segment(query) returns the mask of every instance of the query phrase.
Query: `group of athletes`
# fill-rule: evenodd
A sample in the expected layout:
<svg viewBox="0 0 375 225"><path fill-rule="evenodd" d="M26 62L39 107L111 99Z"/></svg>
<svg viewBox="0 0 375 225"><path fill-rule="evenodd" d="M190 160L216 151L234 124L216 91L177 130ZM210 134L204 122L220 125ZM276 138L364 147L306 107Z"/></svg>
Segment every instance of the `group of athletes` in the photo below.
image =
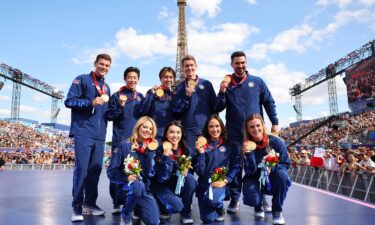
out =
<svg viewBox="0 0 375 225"><path fill-rule="evenodd" d="M80 75L73 80L64 105L71 109L71 123L70 136L74 137L74 145L76 158L73 181L72 221L84 221L84 214L99 216L105 213L97 204L99 178L101 173L107 125L107 121L113 121L112 156L107 172L110 182L110 192L114 207L112 213L120 213L126 225L140 220L147 225L159 224L161 219L168 219L171 214L179 213L183 224L194 223L191 211L194 194L198 200L200 218L203 223L224 222L224 200L230 200L226 212L237 213L240 208L240 197L242 192L244 205L254 207L254 217L265 218L265 212L272 212L273 224L285 224L282 208L290 183L287 173L290 162L284 142L273 133L277 133L279 128L274 99L265 83L261 78L249 74L246 68L246 55L241 50L231 54L231 65L234 72L225 76L220 85L220 93L216 94L210 81L196 75L197 62L193 56L187 55L180 62L186 78L172 90L176 77L175 71L170 67L163 67L158 75L162 84L153 86L144 96L136 90L141 71L135 67L128 67L124 72L125 85L112 95L105 79L112 61L108 54L98 54L94 63L95 70L88 74ZM259 166L263 159L273 150L278 154L278 164L265 170ZM139 174L126 173L126 160L131 157L138 161L141 169ZM176 160L181 156L191 157L192 168L182 171ZM212 181L212 175L224 167L227 172L223 179ZM263 107L272 124L271 132L267 131L263 118ZM226 109L225 125L217 113ZM272 195L272 207L268 206L265 195ZM260 180L267 178L265 186Z"/></svg>

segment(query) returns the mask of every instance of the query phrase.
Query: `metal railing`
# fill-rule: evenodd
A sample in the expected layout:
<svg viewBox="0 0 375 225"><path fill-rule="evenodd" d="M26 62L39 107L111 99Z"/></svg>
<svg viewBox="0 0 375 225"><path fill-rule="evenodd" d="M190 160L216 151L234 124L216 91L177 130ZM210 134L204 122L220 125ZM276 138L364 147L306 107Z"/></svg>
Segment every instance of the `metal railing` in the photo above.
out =
<svg viewBox="0 0 375 225"><path fill-rule="evenodd" d="M58 171L72 170L74 169L74 165L69 164L50 164L52 165L46 164L8 164L4 166L5 171L6 170L49 170L60 170ZM108 166L109 165L103 165L103 170L106 170Z"/></svg>
<svg viewBox="0 0 375 225"><path fill-rule="evenodd" d="M375 186L374 175L369 174L360 172L353 173L347 172L333 171L319 168L300 166L296 167L291 167L288 172L289 175L292 181L295 182L338 194L339 194L360 200L369 203L375 203Z"/></svg>

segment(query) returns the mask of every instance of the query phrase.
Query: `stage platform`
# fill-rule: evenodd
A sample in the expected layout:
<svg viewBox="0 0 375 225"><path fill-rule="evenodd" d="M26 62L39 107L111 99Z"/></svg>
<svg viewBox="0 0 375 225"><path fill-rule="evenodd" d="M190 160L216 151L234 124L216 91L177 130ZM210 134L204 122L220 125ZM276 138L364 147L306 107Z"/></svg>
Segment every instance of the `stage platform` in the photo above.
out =
<svg viewBox="0 0 375 225"><path fill-rule="evenodd" d="M61 225L70 224L105 225L118 225L123 224L120 216L111 214L112 206L109 194L109 182L103 170L99 186L100 195L97 204L106 211L105 217L85 216L85 221L73 223L70 221L71 215L71 201L72 171L0 171L0 225ZM375 206L325 192L320 190L294 183L289 191L284 207L283 214L287 225L365 225L372 224L375 219ZM267 214L265 220L255 220L253 214L253 208L245 206L241 203L240 214L225 214L225 221L217 224L250 225L268 225L272 224L272 214ZM198 206L195 198L193 205L193 215L195 224L202 224L199 218ZM181 224L179 221L179 215L173 215L170 220L163 224ZM271 202L270 196L267 201Z"/></svg>

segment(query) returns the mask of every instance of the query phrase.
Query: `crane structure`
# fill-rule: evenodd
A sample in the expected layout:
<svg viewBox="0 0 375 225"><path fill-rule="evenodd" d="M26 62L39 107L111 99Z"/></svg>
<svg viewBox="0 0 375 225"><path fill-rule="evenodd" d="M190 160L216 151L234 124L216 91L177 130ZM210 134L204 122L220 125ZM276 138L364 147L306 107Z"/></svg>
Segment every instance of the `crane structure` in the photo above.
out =
<svg viewBox="0 0 375 225"><path fill-rule="evenodd" d="M40 92L51 97L52 97L51 116L51 123L56 123L58 114L60 110L58 107L58 101L64 99L64 93L51 85L39 80L34 78L18 69L13 68L1 62L0 67L0 76L4 78L5 80L9 80L13 81L12 95L11 112L11 118L14 120L19 120L20 105L21 93L21 86L23 85L32 89Z"/></svg>
<svg viewBox="0 0 375 225"><path fill-rule="evenodd" d="M306 91L328 80L328 88L329 100L330 114L331 116L337 114L338 112L337 96L336 85L334 78L338 75L344 72L349 68L370 57L375 55L375 40L372 40L364 45L360 48L353 51L342 58L322 69L318 72L309 77L303 82L299 83L295 85L291 88L289 90L290 95L295 99L295 103L294 108L296 112L297 116L297 121L302 121L302 109L301 94Z"/></svg>

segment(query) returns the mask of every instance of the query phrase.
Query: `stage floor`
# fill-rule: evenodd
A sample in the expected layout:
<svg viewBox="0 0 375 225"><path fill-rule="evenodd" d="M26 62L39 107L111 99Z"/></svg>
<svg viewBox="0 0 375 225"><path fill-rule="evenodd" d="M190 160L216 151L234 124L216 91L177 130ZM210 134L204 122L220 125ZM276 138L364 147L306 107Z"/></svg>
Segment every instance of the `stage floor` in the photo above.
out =
<svg viewBox="0 0 375 225"><path fill-rule="evenodd" d="M109 193L109 182L103 170L99 185L99 192L98 205L106 211L105 217L85 216L85 221L73 223L70 221L72 209L70 208L71 201L72 171L0 171L0 225L19 225L23 224L34 225L63 225L67 224L108 225L115 225L123 224L120 215L111 215L112 205ZM297 184L293 184L289 191L284 207L283 214L287 225L367 225L375 222L375 205L363 204L334 196ZM217 224L250 225L254 224L259 225L272 224L272 214L267 214L265 220L255 220L253 214L253 209L249 207L245 206L241 203L240 213L235 215L225 214L225 221ZM201 224L199 217L198 207L196 199L194 199L193 210L194 224ZM180 224L179 219L179 215L173 215L169 221L163 224ZM267 201L271 202L270 196Z"/></svg>

